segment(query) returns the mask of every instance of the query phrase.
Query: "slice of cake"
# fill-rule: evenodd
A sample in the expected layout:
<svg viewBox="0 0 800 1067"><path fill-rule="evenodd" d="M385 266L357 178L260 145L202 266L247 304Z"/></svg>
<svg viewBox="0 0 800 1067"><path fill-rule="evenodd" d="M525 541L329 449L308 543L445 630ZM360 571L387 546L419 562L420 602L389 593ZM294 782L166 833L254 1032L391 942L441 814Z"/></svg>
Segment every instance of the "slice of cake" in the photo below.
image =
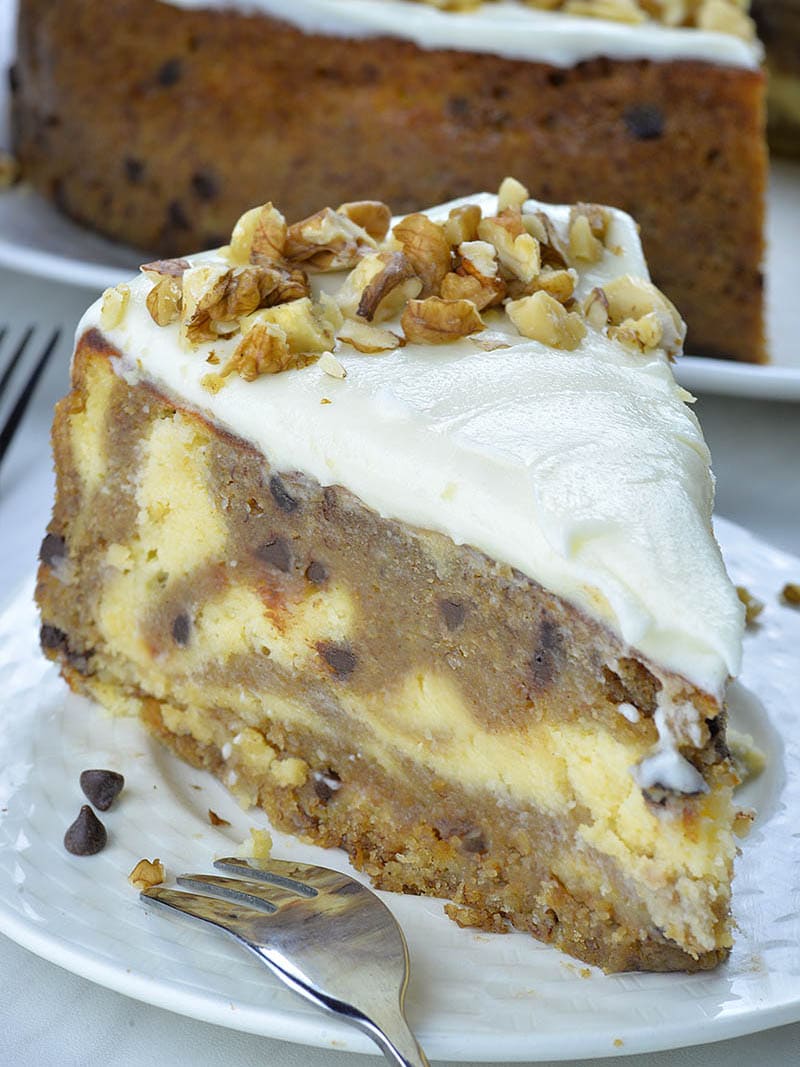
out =
<svg viewBox="0 0 800 1067"><path fill-rule="evenodd" d="M757 362L766 360L763 315L763 233L766 162L760 48L739 0L541 0L542 11L521 2L429 4L395 0L208 0L200 4L177 0L20 0L18 56L11 81L16 151L28 180L70 215L113 237L160 255L179 255L222 243L242 210L271 198L293 223L323 204L377 197L403 213L497 185L513 172L543 201L611 203L637 218L655 283L676 303L689 326L688 351Z"/></svg>
<svg viewBox="0 0 800 1067"><path fill-rule="evenodd" d="M685 332L676 310L649 281L632 219L599 206L545 207L508 179L497 196L481 195L391 223L387 207L371 201L328 208L290 227L272 204L250 211L236 225L230 246L195 258L149 263L139 279L106 292L78 326L72 390L57 410L53 435L59 489L38 575L43 647L73 687L113 709L130 710L184 758L217 774L243 803L263 806L276 826L327 846L339 846L384 889L449 897L448 913L460 923L500 931L513 925L606 969L709 969L729 952L734 780L725 743L724 687L738 665L743 614L711 532L712 485L707 445L668 364Z"/></svg>

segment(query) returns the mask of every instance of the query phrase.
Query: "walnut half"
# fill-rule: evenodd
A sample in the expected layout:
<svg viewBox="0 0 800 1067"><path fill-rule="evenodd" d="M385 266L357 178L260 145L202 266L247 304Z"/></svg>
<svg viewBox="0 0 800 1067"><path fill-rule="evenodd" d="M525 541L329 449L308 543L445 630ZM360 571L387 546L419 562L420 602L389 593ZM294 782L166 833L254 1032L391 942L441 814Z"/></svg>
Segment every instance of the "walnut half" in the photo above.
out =
<svg viewBox="0 0 800 1067"><path fill-rule="evenodd" d="M475 305L470 300L444 300L438 297L430 297L423 300L410 299L402 316L401 322L407 341L414 343L435 344L445 344L462 338L483 330L485 326Z"/></svg>

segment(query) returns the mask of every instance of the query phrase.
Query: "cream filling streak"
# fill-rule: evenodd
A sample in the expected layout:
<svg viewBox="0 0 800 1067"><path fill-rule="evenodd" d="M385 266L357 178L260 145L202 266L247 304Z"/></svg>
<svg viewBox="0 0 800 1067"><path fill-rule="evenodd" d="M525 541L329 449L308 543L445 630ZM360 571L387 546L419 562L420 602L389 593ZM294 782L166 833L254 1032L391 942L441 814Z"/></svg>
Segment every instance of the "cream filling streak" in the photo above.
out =
<svg viewBox="0 0 800 1067"><path fill-rule="evenodd" d="M236 344L236 339L182 349L177 326L157 327L144 306L151 283L142 277L131 282L129 307L120 325L105 334L122 355L115 369L131 382L148 381L259 448L277 470L300 470L325 485L344 485L382 516L437 531L511 565L604 622L649 659L718 697L739 663L744 616L710 529L713 488L703 434L662 354L636 356L592 329L576 351L566 353L520 337L505 315L491 326L511 346L487 352L471 339L445 346L409 345L386 355L364 356L343 345L337 355L347 372L345 381L334 380L315 365L246 383L234 375L216 395L202 387L211 348L224 360ZM578 295L624 272L648 276L633 221L621 212L613 213L604 260L581 274ZM100 300L84 316L77 330L101 329ZM546 207L557 228L564 232L567 207ZM485 213L495 211L495 197L479 197ZM324 275L315 279L335 288L342 276ZM447 205L431 213L446 218Z"/></svg>
<svg viewBox="0 0 800 1067"><path fill-rule="evenodd" d="M295 0L290 5L281 0L170 0L171 5L190 8L227 8L249 13L263 13L292 24L306 32L353 38L388 36L409 40L424 49L447 49L494 54L513 59L538 61L564 67L601 55L616 59L699 60L730 66L757 69L762 53L760 44L746 42L731 35L692 28L673 28L654 21L633 26L617 22L533 9L512 0L488 4L472 12L449 13L406 0Z"/></svg>

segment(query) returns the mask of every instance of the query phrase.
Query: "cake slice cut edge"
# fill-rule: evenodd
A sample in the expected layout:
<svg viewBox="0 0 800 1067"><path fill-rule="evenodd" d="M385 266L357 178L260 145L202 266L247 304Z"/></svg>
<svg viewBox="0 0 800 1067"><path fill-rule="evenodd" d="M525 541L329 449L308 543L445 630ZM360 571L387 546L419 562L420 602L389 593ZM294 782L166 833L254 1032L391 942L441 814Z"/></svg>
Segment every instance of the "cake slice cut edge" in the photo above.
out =
<svg viewBox="0 0 800 1067"><path fill-rule="evenodd" d="M212 255L148 265L141 279L105 294L79 326L71 393L57 408L53 437L59 486L37 584L44 647L72 686L110 707L137 712L149 730L188 760L217 774L242 802L263 807L276 827L340 848L382 888L447 897L452 918L493 931L517 927L609 971L708 969L729 952L735 778L725 746L724 688L735 668L742 613L711 536L708 452L669 370L666 349L680 348L681 322L649 283L630 219L594 206L554 209L525 201L524 190L505 182L499 201L484 196L405 220L390 235L380 205L347 205L288 228L271 206L243 217L228 248ZM503 540L479 508L494 492L494 518L521 511L543 565L515 556L516 528ZM414 474L399 458L420 439L439 475L402 487ZM602 462L618 473L627 440L632 449L630 483L611 500ZM660 493L684 517L684 528L668 537L656 504ZM643 582L648 553L678 578ZM678 590L689 579L713 611L696 610ZM623 529L618 520L637 492L647 507ZM555 430L571 411L577 424L566 441ZM693 552L685 578L675 557L680 549ZM592 410L617 422L600 435ZM527 483L534 508L513 502Z"/></svg>

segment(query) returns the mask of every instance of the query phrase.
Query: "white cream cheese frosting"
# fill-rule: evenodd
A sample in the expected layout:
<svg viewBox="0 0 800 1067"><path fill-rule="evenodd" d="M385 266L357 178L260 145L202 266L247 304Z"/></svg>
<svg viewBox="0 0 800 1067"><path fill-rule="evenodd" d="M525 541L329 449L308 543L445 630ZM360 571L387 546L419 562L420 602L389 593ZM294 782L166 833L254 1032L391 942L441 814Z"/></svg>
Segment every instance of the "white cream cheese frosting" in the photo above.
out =
<svg viewBox="0 0 800 1067"><path fill-rule="evenodd" d="M182 348L178 325L156 326L144 303L152 283L143 276L132 281L126 313L117 327L102 329L100 300L83 315L77 334L96 327L120 353L115 369L129 381L146 380L259 448L274 469L301 471L325 485L342 485L383 516L440 532L514 567L602 621L648 659L718 697L739 666L744 611L726 573L711 527L713 491L709 452L685 391L676 384L664 353L635 354L592 328L575 351L563 351L520 336L505 314L490 326L510 347L482 350L482 335L441 346L413 344L379 355L362 355L340 342L335 354L348 375L337 381L316 364L246 382L233 374L216 394L202 385L211 348L224 361L236 347L236 339ZM581 271L576 296L625 273L648 277L634 221L614 210L601 262ZM531 204L547 212L563 239L570 208ZM337 289L344 274L312 275L315 291ZM496 209L496 196L469 197L491 215ZM214 252L191 258L193 263L228 262ZM449 204L428 213L436 219L447 218Z"/></svg>
<svg viewBox="0 0 800 1067"><path fill-rule="evenodd" d="M408 0L294 0L291 4L278 0L164 0L174 6L193 8L229 8L248 13L259 13L278 18L307 32L354 38L389 36L408 40L425 49L450 49L493 54L512 59L538 61L566 67L593 57L604 56L615 59L696 60L752 69L757 68L763 51L757 42L747 42L730 34L683 27L669 27L653 20L636 25L531 8L511 0L483 5L475 11L451 13Z"/></svg>

